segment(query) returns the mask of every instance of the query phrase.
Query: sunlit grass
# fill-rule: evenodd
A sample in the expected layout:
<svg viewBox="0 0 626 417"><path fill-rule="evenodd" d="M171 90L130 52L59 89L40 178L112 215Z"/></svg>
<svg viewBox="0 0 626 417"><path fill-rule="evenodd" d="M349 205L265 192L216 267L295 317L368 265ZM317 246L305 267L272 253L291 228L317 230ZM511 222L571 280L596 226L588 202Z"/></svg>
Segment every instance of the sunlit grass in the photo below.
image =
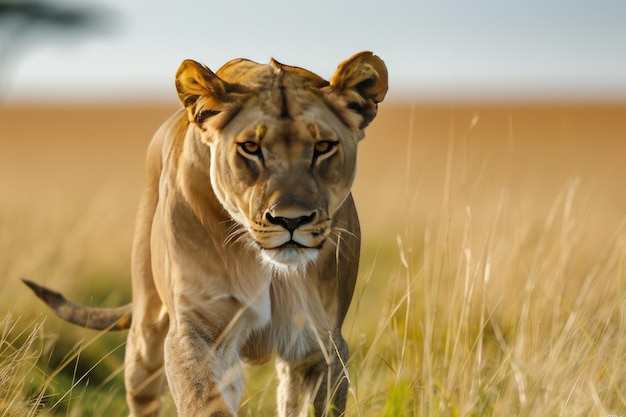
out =
<svg viewBox="0 0 626 417"><path fill-rule="evenodd" d="M406 242L399 238L398 270L387 277L387 296L381 306L377 329L371 341L364 335L353 352L352 373L354 401L348 415L467 416L502 415L535 416L603 416L625 409L626 377L626 285L625 281L626 243L624 229L617 225L614 236L600 243L586 232L584 219L572 220L571 213L576 183L568 185L535 235L519 230L524 221L506 215L506 202L494 214L492 228L473 230L471 210L467 209L464 230L457 236L441 227L435 235L428 230L421 241Z"/></svg>
<svg viewBox="0 0 626 417"><path fill-rule="evenodd" d="M17 322L8 314L0 323L0 408L3 416L25 416L34 415L40 399L36 396L30 397L25 395L29 385L29 378L37 378L37 375L28 377L29 374L39 374L36 365L38 354L37 349L33 346L37 338L37 334L41 329L42 323L35 323L21 329L17 329Z"/></svg>

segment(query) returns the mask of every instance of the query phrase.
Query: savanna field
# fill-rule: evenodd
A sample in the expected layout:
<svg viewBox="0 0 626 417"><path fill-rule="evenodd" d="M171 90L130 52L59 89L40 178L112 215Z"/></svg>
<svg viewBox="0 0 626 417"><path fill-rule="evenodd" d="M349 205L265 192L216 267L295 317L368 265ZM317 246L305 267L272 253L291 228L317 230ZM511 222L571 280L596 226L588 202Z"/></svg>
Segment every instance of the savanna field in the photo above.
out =
<svg viewBox="0 0 626 417"><path fill-rule="evenodd" d="M353 354L345 369L351 385L347 416L564 416L626 416L626 105L562 104L464 105L383 103L360 148L359 166L353 191L362 222L363 244L359 283L344 330ZM0 416L123 416L126 412L122 376L125 332L105 334L65 324L52 315L19 280L23 276L62 291L69 298L87 305L112 306L130 301L129 263L134 217L143 180L144 152L153 132L177 106L0 107ZM249 369L240 416L273 415L276 384L272 365ZM175 409L169 400L164 415L173 415Z"/></svg>

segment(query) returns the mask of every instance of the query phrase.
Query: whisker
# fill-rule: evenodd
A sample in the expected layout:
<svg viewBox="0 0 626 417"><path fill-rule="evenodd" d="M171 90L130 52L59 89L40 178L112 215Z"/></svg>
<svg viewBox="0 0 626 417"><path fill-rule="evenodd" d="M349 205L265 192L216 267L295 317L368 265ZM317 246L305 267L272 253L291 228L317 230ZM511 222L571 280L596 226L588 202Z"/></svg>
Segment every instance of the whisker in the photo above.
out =
<svg viewBox="0 0 626 417"><path fill-rule="evenodd" d="M243 238L244 238L247 231L244 227L238 224L233 222L233 223L228 229L228 231L223 243L223 247L224 247L230 244L239 242Z"/></svg>
<svg viewBox="0 0 626 417"><path fill-rule="evenodd" d="M340 227L334 227L333 230L333 232L337 232L341 234L345 234L355 238L358 238L355 233L354 233L347 229Z"/></svg>
<svg viewBox="0 0 626 417"><path fill-rule="evenodd" d="M248 233L246 233L245 228L233 242L234 243L240 243L242 242L246 244L250 244L254 242L253 241Z"/></svg>
<svg viewBox="0 0 626 417"><path fill-rule="evenodd" d="M342 234L346 234L356 238L357 236L353 233L345 229L339 228L334 228L331 233L334 236L336 236L336 240L330 238L329 240L334 247L335 251L339 254L343 256L343 258L347 260L355 257L355 252L353 247L349 245L344 242L343 247L346 251L342 254L338 249L342 238Z"/></svg>
<svg viewBox="0 0 626 417"><path fill-rule="evenodd" d="M332 246L333 250L334 251L336 252L338 247L337 244L337 242L332 239L326 239L326 244Z"/></svg>

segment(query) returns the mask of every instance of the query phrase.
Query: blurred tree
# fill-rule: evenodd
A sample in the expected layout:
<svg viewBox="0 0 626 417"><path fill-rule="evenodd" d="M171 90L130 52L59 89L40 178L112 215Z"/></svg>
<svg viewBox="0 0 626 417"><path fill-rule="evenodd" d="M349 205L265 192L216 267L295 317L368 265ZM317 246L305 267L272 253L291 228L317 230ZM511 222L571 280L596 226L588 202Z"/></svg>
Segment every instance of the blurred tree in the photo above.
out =
<svg viewBox="0 0 626 417"><path fill-rule="evenodd" d="M79 40L83 38L78 34L97 33L108 33L113 29L116 19L110 10L92 6L47 3L42 1L14 0L15 1L0 0L0 93L7 80L11 65L15 64L19 53L23 53L29 48L40 46L54 37L64 37L63 42Z"/></svg>

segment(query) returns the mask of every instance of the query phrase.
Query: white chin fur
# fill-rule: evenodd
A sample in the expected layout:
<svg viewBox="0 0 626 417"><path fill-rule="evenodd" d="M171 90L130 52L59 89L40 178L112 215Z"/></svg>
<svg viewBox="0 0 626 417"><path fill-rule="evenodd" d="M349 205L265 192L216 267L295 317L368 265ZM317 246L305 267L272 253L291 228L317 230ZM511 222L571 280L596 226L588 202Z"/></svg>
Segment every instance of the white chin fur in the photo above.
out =
<svg viewBox="0 0 626 417"><path fill-rule="evenodd" d="M307 265L308 264L316 260L319 253L319 249L307 248L286 248L282 249L265 249L260 251L263 259L271 268L279 271L286 272L301 270L305 270Z"/></svg>

